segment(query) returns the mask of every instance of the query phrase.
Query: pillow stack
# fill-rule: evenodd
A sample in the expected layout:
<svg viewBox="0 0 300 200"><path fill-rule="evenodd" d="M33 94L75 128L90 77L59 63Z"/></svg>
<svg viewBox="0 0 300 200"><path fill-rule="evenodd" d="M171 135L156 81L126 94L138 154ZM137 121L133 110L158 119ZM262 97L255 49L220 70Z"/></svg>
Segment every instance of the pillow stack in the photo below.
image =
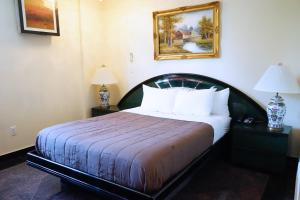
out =
<svg viewBox="0 0 300 200"><path fill-rule="evenodd" d="M142 102L141 107L142 108L147 111L153 111L165 113L172 113L176 96L177 92L174 90L167 90L156 88L151 87L144 85L143 86L143 98Z"/></svg>
<svg viewBox="0 0 300 200"><path fill-rule="evenodd" d="M176 96L173 111L173 113L177 114L188 115L200 115L207 116L211 114L213 105L214 95L214 89L204 89L202 90L185 91L183 90L178 92Z"/></svg>
<svg viewBox="0 0 300 200"><path fill-rule="evenodd" d="M228 100L229 98L230 90L231 89L227 88L220 91L215 92L214 98L214 102L212 110L212 114L215 115L219 115L229 117L230 115L230 113L228 107Z"/></svg>
<svg viewBox="0 0 300 200"><path fill-rule="evenodd" d="M229 88L216 92L216 88L198 90L194 89L185 88L165 89L154 88L144 85L143 86L143 92L144 94L141 106L142 109L148 111L152 111L172 114L187 115L196 115L200 116L219 115L229 117L228 103L229 93Z"/></svg>

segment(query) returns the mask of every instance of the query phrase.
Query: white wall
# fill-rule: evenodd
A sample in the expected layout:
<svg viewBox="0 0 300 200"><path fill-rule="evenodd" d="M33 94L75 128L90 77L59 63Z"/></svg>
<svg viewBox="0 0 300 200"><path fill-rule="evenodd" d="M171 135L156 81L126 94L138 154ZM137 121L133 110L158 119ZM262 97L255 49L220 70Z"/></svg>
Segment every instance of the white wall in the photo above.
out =
<svg viewBox="0 0 300 200"><path fill-rule="evenodd" d="M84 95L82 96L84 103L84 116L89 118L91 107L97 106L96 99L99 103L98 95L96 95L97 87L91 85L91 81L92 77L95 72L97 67L99 67L103 64L105 47L104 44L105 39L102 35L105 30L103 27L104 17L102 13L101 7L101 3L97 0L80 0L80 16L81 35L82 55L83 79Z"/></svg>
<svg viewBox="0 0 300 200"><path fill-rule="evenodd" d="M102 65L104 47L102 34L104 30L102 29L103 19L101 8L101 3L97 0L58 0L59 17L61 33L60 37L34 35L28 34L19 34L18 27L15 4L13 0L4 0L0 2L0 22L1 26L0 33L0 149L0 155L4 154L34 145L37 132L41 129L50 125L83 118L90 116L90 108L96 105L96 88L90 85L90 81L91 77L98 66ZM17 125L17 135L13 137L9 135L9 126Z"/></svg>
<svg viewBox="0 0 300 200"><path fill-rule="evenodd" d="M36 134L40 129L49 125L76 119L88 116L90 107L96 105L95 101L96 91L89 83L91 77L96 68L102 64L112 67L120 82L117 87L113 87L113 96L112 103L116 103L130 89L145 79L164 73L178 72L197 73L213 77L226 82L240 89L252 97L262 105L266 105L272 94L257 92L252 89L256 82L269 65L280 61L288 65L295 76L300 77L300 62L298 57L300 28L297 24L300 17L298 10L300 4L300 0L253 0L249 1L233 0L222 0L222 20L221 58L212 59L179 60L173 61L153 61L153 43L152 12L182 6L199 4L206 1L194 0L105 0L101 3L97 0L58 0L59 5L61 32L61 37L42 36L18 33L14 5L14 0L1 0L0 5L0 150L0 155L33 145ZM286 123L295 127L291 143L292 149L291 155L300 155L299 141L300 119L299 95L284 95L288 108ZM13 137L9 136L8 129L11 125L17 125L17 136ZM129 62L129 52L134 52L134 63Z"/></svg>
<svg viewBox="0 0 300 200"><path fill-rule="evenodd" d="M286 64L295 76L300 77L300 62L299 58L300 46L300 26L298 25L300 17L300 0L253 0L249 1L235 0L223 0L221 14L222 33L221 42L221 57L216 59L175 60L171 61L153 61L153 41L152 12L184 6L200 4L208 1L192 0L104 0L102 7L105 16L104 27L105 40L104 63L112 67L117 74L120 81L121 96L125 94L129 89L146 79L161 74L175 72L197 73L222 80L236 87L252 97L262 105L266 105L273 94L258 92L253 90L254 85L269 65L280 61ZM292 148L291 155L300 155L299 142L295 142L299 136L300 122L300 95L284 95L288 108L285 123L295 128L291 143ZM129 52L133 52L135 59L133 63L129 62Z"/></svg>
<svg viewBox="0 0 300 200"><path fill-rule="evenodd" d="M77 0L58 0L61 33L60 37L43 36L18 33L15 6L13 0L0 0L0 22L1 26L0 31L0 155L30 146L34 145L36 134L40 129L50 125L67 121L82 118L82 78L81 55L80 37L79 14L79 4ZM17 125L17 135L13 137L8 134L8 128L13 125Z"/></svg>

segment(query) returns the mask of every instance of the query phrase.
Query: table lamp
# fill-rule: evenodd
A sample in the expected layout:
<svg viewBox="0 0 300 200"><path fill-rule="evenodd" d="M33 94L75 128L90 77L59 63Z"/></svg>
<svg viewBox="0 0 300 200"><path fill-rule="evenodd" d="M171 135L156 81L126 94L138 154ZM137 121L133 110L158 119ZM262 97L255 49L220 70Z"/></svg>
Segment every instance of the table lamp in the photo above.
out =
<svg viewBox="0 0 300 200"><path fill-rule="evenodd" d="M95 85L101 85L101 87L99 92L101 103L100 107L101 106L104 110L105 109L109 108L109 101L110 95L109 91L106 86L106 85L110 84L114 84L117 83L117 80L111 70L104 65L102 65L96 72L92 80L92 84Z"/></svg>
<svg viewBox="0 0 300 200"><path fill-rule="evenodd" d="M279 64L270 66L260 79L254 88L255 90L267 92L272 92L277 94L273 97L267 106L268 126L270 131L275 132L281 132L284 126L283 123L284 117L286 113L286 107L283 98L278 94L280 93L291 94L295 94L300 93L300 89L296 79L288 70L288 69L280 63Z"/></svg>

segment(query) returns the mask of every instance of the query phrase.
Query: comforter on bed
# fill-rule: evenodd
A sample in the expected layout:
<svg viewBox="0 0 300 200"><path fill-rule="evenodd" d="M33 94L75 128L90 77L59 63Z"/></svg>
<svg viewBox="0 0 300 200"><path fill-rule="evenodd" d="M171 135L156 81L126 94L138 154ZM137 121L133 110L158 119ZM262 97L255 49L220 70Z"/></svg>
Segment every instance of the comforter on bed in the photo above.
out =
<svg viewBox="0 0 300 200"><path fill-rule="evenodd" d="M128 187L144 192L150 193L160 189L167 180L177 173L213 144L213 129L209 124L198 122L193 122L162 118L148 116L124 112L119 112L111 114L93 118L56 125L42 130L38 135L36 142L37 151L44 157L56 162L90 174L116 183Z"/></svg>

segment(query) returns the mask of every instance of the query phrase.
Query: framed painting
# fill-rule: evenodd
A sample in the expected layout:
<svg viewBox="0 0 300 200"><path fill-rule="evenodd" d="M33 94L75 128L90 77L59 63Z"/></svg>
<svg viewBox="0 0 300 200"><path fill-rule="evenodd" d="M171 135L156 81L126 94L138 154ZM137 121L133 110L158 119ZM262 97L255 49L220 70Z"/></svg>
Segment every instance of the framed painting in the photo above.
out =
<svg viewBox="0 0 300 200"><path fill-rule="evenodd" d="M22 33L30 33L37 34L60 36L59 21L57 4L56 0L18 0L18 5L20 21L20 28Z"/></svg>
<svg viewBox="0 0 300 200"><path fill-rule="evenodd" d="M176 9L155 12L153 13L154 33L154 56L155 60L182 59L205 58L212 58L219 57L220 45L220 2L212 2L210 3L193 6L176 8Z"/></svg>

